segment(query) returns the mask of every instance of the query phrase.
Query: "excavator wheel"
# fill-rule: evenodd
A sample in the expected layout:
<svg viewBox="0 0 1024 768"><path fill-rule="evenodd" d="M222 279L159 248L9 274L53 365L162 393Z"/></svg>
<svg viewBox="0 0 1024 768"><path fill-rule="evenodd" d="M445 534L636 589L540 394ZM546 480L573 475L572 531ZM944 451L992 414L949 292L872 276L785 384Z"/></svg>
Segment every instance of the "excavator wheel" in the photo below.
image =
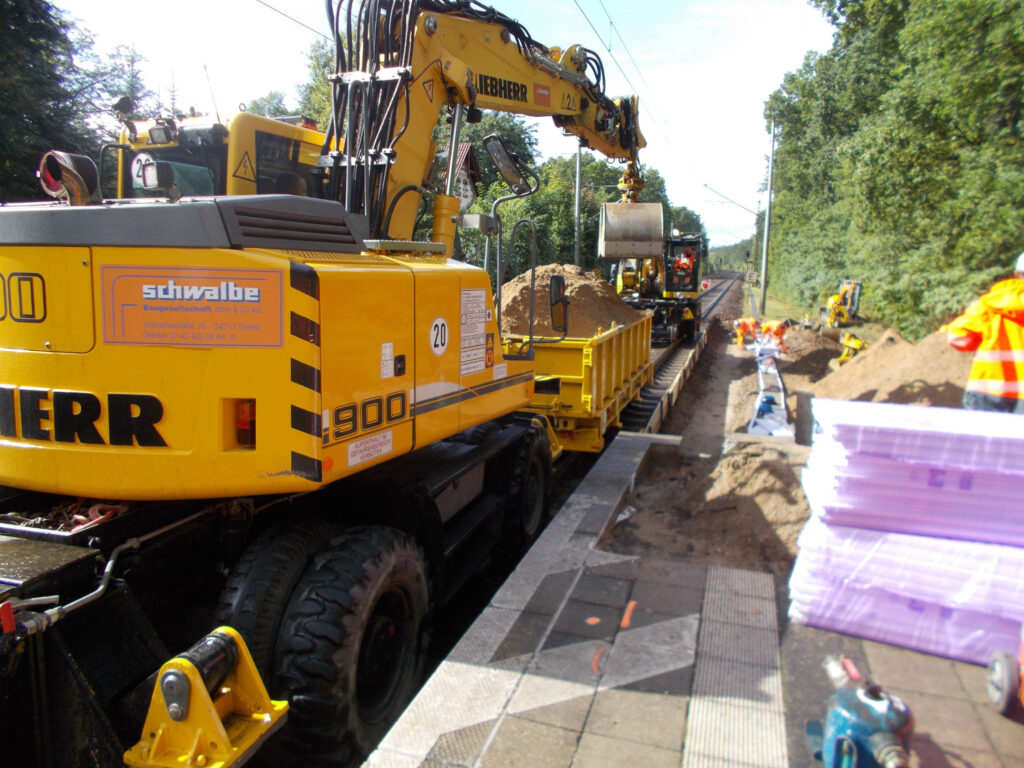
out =
<svg viewBox="0 0 1024 768"><path fill-rule="evenodd" d="M216 623L229 625L239 631L245 640L254 661L264 680L268 681L273 668L274 647L282 617L296 585L317 551L343 530L340 526L320 520L309 519L287 527L282 526L269 530L253 542L234 566L222 592L216 612Z"/></svg>
<svg viewBox="0 0 1024 768"><path fill-rule="evenodd" d="M401 713L419 685L430 631L431 609L425 555L415 540L395 529L382 526L353 527L334 539L316 558L299 583L278 634L279 663L271 694L288 698L291 707L282 740L290 761L303 766L355 766L373 749Z"/></svg>
<svg viewBox="0 0 1024 768"><path fill-rule="evenodd" d="M525 546L534 540L541 530L549 515L550 451L546 438L538 432L532 430L520 441L510 480L506 509L511 536L516 543Z"/></svg>

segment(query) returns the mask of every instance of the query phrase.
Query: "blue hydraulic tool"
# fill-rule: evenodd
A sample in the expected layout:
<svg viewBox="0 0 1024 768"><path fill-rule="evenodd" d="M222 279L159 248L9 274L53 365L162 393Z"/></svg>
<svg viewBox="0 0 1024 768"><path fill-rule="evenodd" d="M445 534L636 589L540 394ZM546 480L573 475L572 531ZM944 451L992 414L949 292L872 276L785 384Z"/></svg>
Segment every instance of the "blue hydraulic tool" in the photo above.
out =
<svg viewBox="0 0 1024 768"><path fill-rule="evenodd" d="M819 721L807 722L807 738L816 759L821 760L827 768L907 768L909 764L907 741L913 729L913 715L903 700L862 677L849 659L830 658L826 660L825 667L837 689L829 699L824 725Z"/></svg>

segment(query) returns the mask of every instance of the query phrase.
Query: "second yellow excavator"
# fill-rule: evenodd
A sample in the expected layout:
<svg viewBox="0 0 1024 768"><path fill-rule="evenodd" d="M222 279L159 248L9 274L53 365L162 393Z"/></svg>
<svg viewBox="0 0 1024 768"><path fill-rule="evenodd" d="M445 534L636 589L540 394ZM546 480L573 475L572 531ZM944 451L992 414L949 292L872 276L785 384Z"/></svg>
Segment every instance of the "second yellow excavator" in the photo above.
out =
<svg viewBox="0 0 1024 768"><path fill-rule="evenodd" d="M847 280L842 280L836 293L830 297L826 307L819 307L820 322L828 328L837 328L849 324L859 318L859 304L862 287L861 281Z"/></svg>

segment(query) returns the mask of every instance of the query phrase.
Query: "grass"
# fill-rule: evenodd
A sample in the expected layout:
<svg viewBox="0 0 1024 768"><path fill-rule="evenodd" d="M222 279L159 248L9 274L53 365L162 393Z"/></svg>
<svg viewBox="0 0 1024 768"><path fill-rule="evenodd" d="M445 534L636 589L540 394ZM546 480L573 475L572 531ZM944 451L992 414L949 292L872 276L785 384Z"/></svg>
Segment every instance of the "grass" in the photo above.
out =
<svg viewBox="0 0 1024 768"><path fill-rule="evenodd" d="M788 317L795 323L803 321L805 314L809 315L810 321L816 324L818 316L818 308L803 308L788 304L775 297L769 291L767 294L765 312L760 312L761 291L759 287L746 284L744 288L744 298L743 313L746 317L752 313L750 295L752 291L757 308L757 313L762 320L776 320Z"/></svg>
<svg viewBox="0 0 1024 768"><path fill-rule="evenodd" d="M800 323L807 314L811 323L816 325L819 321L819 307L803 308L784 302L768 292L766 298L766 309L764 313L760 313L760 288L755 286L751 289L762 320L768 319L773 320L789 317L794 323ZM884 325L863 320L841 329L852 332L870 345L876 343L887 329ZM749 315L751 311L750 300L750 286L745 288L744 309L744 315Z"/></svg>

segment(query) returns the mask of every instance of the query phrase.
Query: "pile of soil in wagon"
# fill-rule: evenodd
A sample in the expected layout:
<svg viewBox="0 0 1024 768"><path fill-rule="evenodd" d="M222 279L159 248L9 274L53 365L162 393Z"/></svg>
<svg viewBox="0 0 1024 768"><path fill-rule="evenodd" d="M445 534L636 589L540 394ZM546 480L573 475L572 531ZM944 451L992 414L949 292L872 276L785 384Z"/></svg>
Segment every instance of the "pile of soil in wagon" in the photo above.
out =
<svg viewBox="0 0 1024 768"><path fill-rule="evenodd" d="M567 336L573 338L590 338L602 330L609 330L613 324L626 325L636 321L643 315L622 301L611 284L600 277L577 266L551 264L538 267L536 273L534 334L538 336L557 336L551 325L549 280L553 274L563 274L566 281L566 293L569 299L569 326ZM526 272L503 284L501 300L501 334L525 336L529 334L530 294L531 274Z"/></svg>
<svg viewBox="0 0 1024 768"><path fill-rule="evenodd" d="M815 397L959 408L973 355L958 352L947 344L945 332L934 333L916 344L909 343L893 329L889 329L871 346L809 388Z"/></svg>

